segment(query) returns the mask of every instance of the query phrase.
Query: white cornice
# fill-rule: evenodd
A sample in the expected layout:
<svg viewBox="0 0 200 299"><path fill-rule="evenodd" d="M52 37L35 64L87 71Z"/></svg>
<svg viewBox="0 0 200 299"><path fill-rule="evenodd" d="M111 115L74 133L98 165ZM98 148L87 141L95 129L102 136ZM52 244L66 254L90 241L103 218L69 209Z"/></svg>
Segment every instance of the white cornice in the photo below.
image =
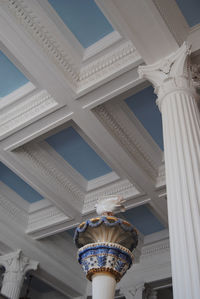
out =
<svg viewBox="0 0 200 299"><path fill-rule="evenodd" d="M13 107L11 106L8 110L3 112L0 117L0 139L4 138L10 134L15 132L23 126L23 127L51 112L58 108L59 105L44 89L36 94L30 97L28 97L24 100L19 102L19 104L16 103Z"/></svg>
<svg viewBox="0 0 200 299"><path fill-rule="evenodd" d="M146 150L144 145L142 144L137 131L133 126L132 129L134 129L134 134L133 131L130 135L130 129L125 124L125 122L120 120L119 115L115 115L115 111L118 112L119 108L114 105L110 107L106 104L101 105L94 109L94 111L97 116L116 139L120 143L123 145L123 146L131 156L132 158L136 160L149 176L153 180L155 180L157 176L157 166L155 162Z"/></svg>
<svg viewBox="0 0 200 299"><path fill-rule="evenodd" d="M131 42L124 42L122 45L118 46L108 53L103 56L84 66L80 70L79 80L77 89L78 93L82 93L89 89L94 89L100 82L104 82L106 79L115 77L125 70L128 70L137 66L141 63L141 56L140 56Z"/></svg>
<svg viewBox="0 0 200 299"><path fill-rule="evenodd" d="M27 83L21 87L7 95L2 98L1 97L0 106L0 112L3 109L7 108L14 104L16 104L16 100L17 101L28 95L36 89L36 87L30 82Z"/></svg>
<svg viewBox="0 0 200 299"><path fill-rule="evenodd" d="M141 260L143 259L150 258L154 255L155 255L167 252L169 253L170 252L170 248L169 239L167 239L162 241L161 241L154 244L148 245L144 247L143 247L141 256Z"/></svg>
<svg viewBox="0 0 200 299"><path fill-rule="evenodd" d="M16 223L16 225L20 225L24 230L28 222L28 214L23 210L15 204L6 196L2 194L0 194L0 208L3 213L9 218L13 219ZM17 202L17 197L16 200Z"/></svg>
<svg viewBox="0 0 200 299"><path fill-rule="evenodd" d="M34 3L29 2L25 2L22 0L9 0L7 1L3 1L7 4L7 8L9 9L19 22L27 31L31 36L43 49L56 63L62 70L67 77L70 83L75 86L78 79L78 72L77 74L75 63L72 58L68 55L67 51L61 48L60 44L44 24L43 20L38 17L34 10ZM33 7L30 6L33 5Z"/></svg>
<svg viewBox="0 0 200 299"><path fill-rule="evenodd" d="M26 229L26 233L34 236L34 233L51 227L62 223L65 223L71 220L71 218L66 216L66 215L57 208L54 206L50 206L31 213L29 213L28 222L28 224Z"/></svg>
<svg viewBox="0 0 200 299"><path fill-rule="evenodd" d="M160 188L164 186L164 188L166 183L165 172L165 166L164 161L160 166L158 172L158 176L156 182L156 188Z"/></svg>
<svg viewBox="0 0 200 299"><path fill-rule="evenodd" d="M57 168L54 165L46 156L46 154L37 144L33 143L23 146L17 150L16 150L15 154L20 156L24 161L29 164L29 167L34 169L35 173L37 173L46 181L50 184L55 187L55 191L57 190L58 194L62 191L64 196L64 191L72 195L71 196L76 203L77 199L79 201L83 201L83 194L76 184L73 182Z"/></svg>
<svg viewBox="0 0 200 299"><path fill-rule="evenodd" d="M59 34L52 34L58 30L55 25L50 24L51 22L45 12L40 13L41 7L36 1L26 3L22 0L6 0L1 7L2 9L10 11L14 15L17 20L18 25L20 24L48 55L54 64L55 63L65 76L73 89L78 95L85 93L108 80L119 75L119 74L137 66L141 63L141 57L136 50L132 43L126 41L122 43L118 33L116 32L112 34L112 40L108 36L89 48L85 52L87 56L92 54L94 58L93 61L86 63L81 67L78 66L74 58L71 50L67 51L66 48L71 48L70 43L67 47L67 41L63 41ZM106 49L112 45L114 45L104 56L104 51L102 51L102 56L95 59L95 56L99 54L94 55L96 48Z"/></svg>
<svg viewBox="0 0 200 299"><path fill-rule="evenodd" d="M114 31L107 35L103 38L97 42L93 44L89 47L85 49L83 58L83 62L85 62L89 59L98 54L107 48L114 45L115 43L120 41L122 38L120 34L116 31Z"/></svg>
<svg viewBox="0 0 200 299"><path fill-rule="evenodd" d="M109 173L105 175L99 177L88 181L87 184L87 190L88 192L98 188L100 187L104 187L106 185L114 182L120 179L118 175L114 172L110 172L112 173Z"/></svg>

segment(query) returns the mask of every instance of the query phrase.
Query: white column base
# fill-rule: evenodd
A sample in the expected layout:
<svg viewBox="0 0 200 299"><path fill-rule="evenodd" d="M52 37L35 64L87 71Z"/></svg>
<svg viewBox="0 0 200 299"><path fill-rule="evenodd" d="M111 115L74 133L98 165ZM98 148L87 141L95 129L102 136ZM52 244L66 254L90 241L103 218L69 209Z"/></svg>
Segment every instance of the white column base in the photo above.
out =
<svg viewBox="0 0 200 299"><path fill-rule="evenodd" d="M92 298L95 299L113 299L115 294L116 281L114 276L112 274L106 273L96 273L98 274L94 274L92 278Z"/></svg>

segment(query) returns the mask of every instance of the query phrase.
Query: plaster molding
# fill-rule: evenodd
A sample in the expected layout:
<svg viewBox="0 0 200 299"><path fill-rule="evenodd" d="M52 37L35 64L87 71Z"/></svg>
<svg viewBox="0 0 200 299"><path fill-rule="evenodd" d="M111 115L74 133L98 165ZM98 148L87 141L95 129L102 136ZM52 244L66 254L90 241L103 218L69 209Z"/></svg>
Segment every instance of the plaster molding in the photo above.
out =
<svg viewBox="0 0 200 299"><path fill-rule="evenodd" d="M129 199L136 196L140 194L138 190L127 180L122 180L115 183L111 184L108 185L108 186L100 188L99 190L92 191L87 193L85 197L83 210L82 213L83 214L90 212L94 210L95 210L95 205L97 201L100 197L102 197L110 195L117 195L121 196L125 199Z"/></svg>
<svg viewBox="0 0 200 299"><path fill-rule="evenodd" d="M87 184L87 190L88 192L98 188L103 187L108 184L112 183L120 179L118 175L114 172L112 170L112 172L107 174L94 179L88 181Z"/></svg>
<svg viewBox="0 0 200 299"><path fill-rule="evenodd" d="M7 198L4 196L0 194L0 206L1 210L3 210L7 216L11 217L13 219L19 224L23 226L23 227L27 225L28 221L28 217L26 212L21 209L14 204Z"/></svg>
<svg viewBox="0 0 200 299"><path fill-rule="evenodd" d="M31 82L29 82L17 89L5 96L1 98L0 105L0 111L4 109L6 109L14 104L16 104L16 100L17 101L33 92L34 90L35 92L36 88Z"/></svg>
<svg viewBox="0 0 200 299"><path fill-rule="evenodd" d="M148 258L151 258L152 256L167 252L170 253L170 248L169 239L166 239L153 244L147 245L142 248L142 252L141 257L140 256L141 261Z"/></svg>
<svg viewBox="0 0 200 299"><path fill-rule="evenodd" d="M26 161L29 165L30 167L34 168L35 173L37 173L49 184L55 188L55 192L58 192L58 195L61 191L61 189L66 191L70 194L75 201L77 200L83 202L83 198L84 196L83 192L79 189L77 185L76 185L57 168L52 164L46 156L46 153L42 151L38 145L34 143L32 143L23 146L16 150L14 154L20 155L22 159Z"/></svg>
<svg viewBox="0 0 200 299"><path fill-rule="evenodd" d="M142 296L144 288L145 290L145 286L144 282L142 282L134 286L130 287L132 288L123 287L125 288L121 287L120 290L120 294L124 295L126 299L140 299L144 296Z"/></svg>
<svg viewBox="0 0 200 299"><path fill-rule="evenodd" d="M122 37L119 33L118 31L114 31L112 32L101 39L87 48L85 49L83 57L83 62L84 62L90 59L94 56L98 54L107 48L112 46L116 43L120 41L121 41Z"/></svg>
<svg viewBox="0 0 200 299"><path fill-rule="evenodd" d="M46 90L42 90L36 94L18 104L17 104L6 111L0 116L0 137L3 138L16 131L22 126L29 124L39 118L40 118L46 114L49 113L57 108L58 104Z"/></svg>
<svg viewBox="0 0 200 299"><path fill-rule="evenodd" d="M102 53L102 57L94 59L93 61L85 64L80 68L76 63L71 51L66 51L66 46L63 46L63 42L61 41L61 37L56 37L52 34L50 26L48 26L48 22L44 22L43 18L37 14L35 7L34 8L35 3L29 3L23 0L9 0L5 1L7 8L30 35L42 48L60 69L66 77L71 86L78 94L90 88L94 88L94 85L106 79L111 76L116 76L118 72L121 72L128 67L129 69L138 65L141 61L141 57L131 42L127 41L122 44L120 42L119 34L116 32L111 44L116 44L113 49L106 54ZM107 42L108 36L104 41L100 41L95 44L100 44L102 49L109 47L111 41ZM92 45L93 49L92 52L96 52L95 48L96 46ZM88 54L86 49L86 57L92 54Z"/></svg>
<svg viewBox="0 0 200 299"><path fill-rule="evenodd" d="M156 182L156 188L158 188L162 187L166 185L165 170L165 166L164 161L160 166L158 170L158 174Z"/></svg>
<svg viewBox="0 0 200 299"><path fill-rule="evenodd" d="M1 291L2 294L6 296L6 298L18 299L20 294L24 279L26 273L31 270L37 270L39 263L39 262L30 259L23 254L21 250L17 250L16 252L7 254L3 256L0 257L0 264L2 264L5 268L5 272L3 276L3 281Z"/></svg>
<svg viewBox="0 0 200 299"><path fill-rule="evenodd" d="M71 84L75 87L78 79L78 74L76 69L75 64L72 60L72 57L69 57L67 51L61 48L60 44L54 36L49 32L47 27L44 25L42 20L38 18L37 14L35 14L34 9L32 9L27 1L21 0L10 0L6 1L7 6L12 13L18 20L19 22L26 30L36 42L40 44L43 49L55 62L62 70Z"/></svg>
<svg viewBox="0 0 200 299"><path fill-rule="evenodd" d="M116 76L118 72L119 72L128 67L130 68L134 67L141 62L141 57L131 42L128 41L117 47L113 50L105 55L84 66L80 70L78 89L78 92L80 92L87 88L91 87L94 88L94 85L107 78L113 75Z"/></svg>
<svg viewBox="0 0 200 299"><path fill-rule="evenodd" d="M12 272L17 274L17 276L20 275L24 276L28 270L37 270L39 263L39 262L31 260L23 254L21 249L19 249L15 252L13 252L0 256L0 264L4 266L6 270L5 274L9 272ZM16 279L18 278L16 277L15 277Z"/></svg>
<svg viewBox="0 0 200 299"><path fill-rule="evenodd" d="M34 233L44 229L44 228L48 228L61 223L66 222L71 220L71 218L67 216L55 206L52 206L36 211L32 213L29 213L28 223L26 231L26 233L30 235Z"/></svg>
<svg viewBox="0 0 200 299"><path fill-rule="evenodd" d="M195 88L194 79L197 75L197 70L199 74L199 68L194 68L193 75L191 72L191 64L189 58L191 51L191 47L188 43L184 42L182 46L178 50L174 52L169 56L151 65L143 66L138 67L138 71L140 78L144 78L150 81L154 86L155 93L158 95L157 104L162 113L162 104L167 95L173 92L178 91L182 91L197 98Z"/></svg>
<svg viewBox="0 0 200 299"><path fill-rule="evenodd" d="M124 125L124 123L115 117L115 108L109 109L108 110L106 105L100 105L93 110L97 116L112 135L123 147L129 154L132 158L133 159L137 161L138 163L145 171L153 181L156 179L157 175L157 169L153 161L150 156L139 141L137 137L136 138L137 134L130 134L128 130Z"/></svg>
<svg viewBox="0 0 200 299"><path fill-rule="evenodd" d="M56 168L58 168L64 174L71 179L72 182L78 186L78 188L84 192L87 190L87 186L89 182L65 160L64 159L59 153L57 153L55 149L51 146L44 140L45 141L41 141L37 146L38 146L38 151L42 150L41 151L41 153L45 151L46 153L46 158L50 159L49 160L49 162L54 162Z"/></svg>

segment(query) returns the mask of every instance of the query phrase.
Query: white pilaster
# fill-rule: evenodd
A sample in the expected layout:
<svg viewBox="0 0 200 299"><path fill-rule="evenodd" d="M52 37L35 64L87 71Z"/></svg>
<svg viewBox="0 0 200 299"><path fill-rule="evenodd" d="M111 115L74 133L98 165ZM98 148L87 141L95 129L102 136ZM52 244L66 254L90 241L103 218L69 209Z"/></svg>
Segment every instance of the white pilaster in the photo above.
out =
<svg viewBox="0 0 200 299"><path fill-rule="evenodd" d="M153 83L156 92L158 96L157 102L162 114L164 143L168 209L170 240L173 283L174 295L174 299L198 299L200 292L200 187L200 122L199 111L197 105L197 97L193 83L189 58L189 49L188 45L184 43L180 49L169 57L153 65L145 66L139 69L140 76L146 78Z"/></svg>
<svg viewBox="0 0 200 299"><path fill-rule="evenodd" d="M38 266L38 262L31 260L25 256L23 254L21 250L18 250L18 251L11 253L5 255L0 257L0 264L4 266L5 267L5 271L3 281L1 292L2 294L6 296L10 299L17 299L19 298L22 285L23 285L24 277L27 271L32 270L36 270Z"/></svg>

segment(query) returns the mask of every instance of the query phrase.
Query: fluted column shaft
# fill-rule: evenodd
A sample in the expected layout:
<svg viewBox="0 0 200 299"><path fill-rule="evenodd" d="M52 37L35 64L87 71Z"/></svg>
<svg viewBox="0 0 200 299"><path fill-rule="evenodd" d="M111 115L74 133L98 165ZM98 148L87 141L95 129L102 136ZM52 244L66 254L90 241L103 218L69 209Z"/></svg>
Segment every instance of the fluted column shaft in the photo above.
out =
<svg viewBox="0 0 200 299"><path fill-rule="evenodd" d="M5 267L5 271L2 286L1 293L10 299L17 299L19 298L24 279L26 272L30 270L36 270L38 266L38 262L30 260L29 258L25 257L21 251L21 250L16 251L18 252L10 253L8 254L0 257L0 264L4 266Z"/></svg>
<svg viewBox="0 0 200 299"><path fill-rule="evenodd" d="M179 50L164 61L151 66L147 66L140 69L140 74L148 79L154 84L158 97L158 104L162 114L166 176L167 195L170 238L171 256L174 296L175 299L198 299L200 295L200 122L199 111L197 106L195 90L194 90L188 57L188 47L185 43Z"/></svg>

